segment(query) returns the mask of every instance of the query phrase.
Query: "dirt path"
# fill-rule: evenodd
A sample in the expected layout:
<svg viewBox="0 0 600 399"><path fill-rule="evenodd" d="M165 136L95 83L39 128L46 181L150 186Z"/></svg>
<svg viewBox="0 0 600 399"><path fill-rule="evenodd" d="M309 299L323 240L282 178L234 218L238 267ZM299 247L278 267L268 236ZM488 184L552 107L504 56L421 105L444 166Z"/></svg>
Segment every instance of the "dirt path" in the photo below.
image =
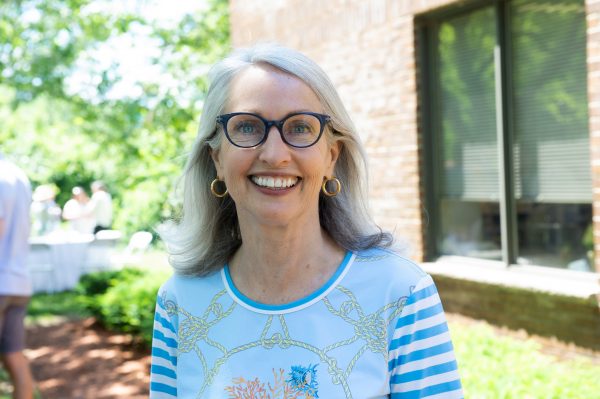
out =
<svg viewBox="0 0 600 399"><path fill-rule="evenodd" d="M148 350L134 347L129 336L110 333L98 326L92 319L65 322L47 326L36 326L28 328L27 342L28 346L27 355L31 362L33 372L43 399L71 399L148 398L148 392L150 359Z"/></svg>

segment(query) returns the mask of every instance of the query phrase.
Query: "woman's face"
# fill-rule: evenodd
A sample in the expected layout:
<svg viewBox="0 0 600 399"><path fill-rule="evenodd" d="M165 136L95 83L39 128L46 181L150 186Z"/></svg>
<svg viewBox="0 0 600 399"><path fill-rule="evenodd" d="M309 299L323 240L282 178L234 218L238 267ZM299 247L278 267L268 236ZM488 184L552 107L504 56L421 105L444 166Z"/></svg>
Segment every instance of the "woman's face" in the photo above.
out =
<svg viewBox="0 0 600 399"><path fill-rule="evenodd" d="M224 180L230 195L236 204L237 215L241 223L256 223L277 226L284 226L295 221L304 223L318 221L318 200L323 178L332 176L339 151L338 142L330 146L324 136L313 146L305 148L293 148L284 143L276 127L272 127L265 142L255 148L240 148L233 145L223 136L221 147L211 152L219 178ZM279 120L292 113L305 111L323 113L321 104L314 92L302 81L293 76L266 65L247 67L234 79L231 86L230 99L226 106L225 113L248 112L257 114L268 120Z"/></svg>

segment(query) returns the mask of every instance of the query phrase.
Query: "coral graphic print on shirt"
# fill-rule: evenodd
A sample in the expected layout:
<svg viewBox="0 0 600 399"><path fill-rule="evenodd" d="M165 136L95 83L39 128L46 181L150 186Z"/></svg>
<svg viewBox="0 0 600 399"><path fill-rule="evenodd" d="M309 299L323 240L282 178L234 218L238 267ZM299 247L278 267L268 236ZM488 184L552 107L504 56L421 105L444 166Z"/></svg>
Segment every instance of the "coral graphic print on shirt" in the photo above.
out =
<svg viewBox="0 0 600 399"><path fill-rule="evenodd" d="M318 384L316 377L316 365L310 365L306 368L299 366L292 366L292 370L290 374L290 378L286 382L291 385L294 390L305 394L307 398L318 398L318 392L317 394Z"/></svg>
<svg viewBox="0 0 600 399"><path fill-rule="evenodd" d="M319 398L318 393L318 384L316 376L316 369L317 365L309 365L308 367L296 366L292 366L291 371L288 375L289 378L286 381L283 368L278 371L273 370L273 381L268 383L262 382L257 378L253 380L247 380L242 377L234 378L232 382L236 385L225 387L229 399L314 399Z"/></svg>

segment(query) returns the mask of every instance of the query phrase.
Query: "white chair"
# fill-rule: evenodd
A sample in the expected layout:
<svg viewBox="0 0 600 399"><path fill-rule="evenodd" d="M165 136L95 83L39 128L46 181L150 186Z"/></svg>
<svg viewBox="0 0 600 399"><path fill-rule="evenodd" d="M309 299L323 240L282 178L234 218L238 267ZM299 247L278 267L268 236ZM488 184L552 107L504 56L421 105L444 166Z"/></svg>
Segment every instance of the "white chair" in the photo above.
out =
<svg viewBox="0 0 600 399"><path fill-rule="evenodd" d="M95 234L95 239L89 246L87 255L87 259L84 266L83 274L99 271L108 270L112 269L114 265L113 261L114 253L118 242L122 236L122 233L116 230L102 230Z"/></svg>
<svg viewBox="0 0 600 399"><path fill-rule="evenodd" d="M127 246L123 252L119 257L118 264L122 266L127 265L131 265L139 262L141 259L140 255L146 252L150 245L152 241L153 237L151 233L146 231L138 231L133 234L130 238L129 242Z"/></svg>
<svg viewBox="0 0 600 399"><path fill-rule="evenodd" d="M44 292L47 293L53 293L58 291L57 283L54 266L52 262L52 256L51 249L47 244L39 243L31 243L27 261L27 265L31 279L32 287L34 293Z"/></svg>

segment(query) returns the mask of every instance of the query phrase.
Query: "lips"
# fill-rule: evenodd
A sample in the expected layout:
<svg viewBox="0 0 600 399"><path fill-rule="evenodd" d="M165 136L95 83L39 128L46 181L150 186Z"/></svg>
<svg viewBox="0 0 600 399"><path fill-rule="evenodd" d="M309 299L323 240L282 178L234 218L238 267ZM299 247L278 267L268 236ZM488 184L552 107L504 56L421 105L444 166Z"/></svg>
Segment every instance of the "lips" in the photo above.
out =
<svg viewBox="0 0 600 399"><path fill-rule="evenodd" d="M251 179L255 184L261 187L269 188L274 189L281 189L293 187L295 185L296 185L299 179L298 177L292 177L270 176L256 176L252 175Z"/></svg>

